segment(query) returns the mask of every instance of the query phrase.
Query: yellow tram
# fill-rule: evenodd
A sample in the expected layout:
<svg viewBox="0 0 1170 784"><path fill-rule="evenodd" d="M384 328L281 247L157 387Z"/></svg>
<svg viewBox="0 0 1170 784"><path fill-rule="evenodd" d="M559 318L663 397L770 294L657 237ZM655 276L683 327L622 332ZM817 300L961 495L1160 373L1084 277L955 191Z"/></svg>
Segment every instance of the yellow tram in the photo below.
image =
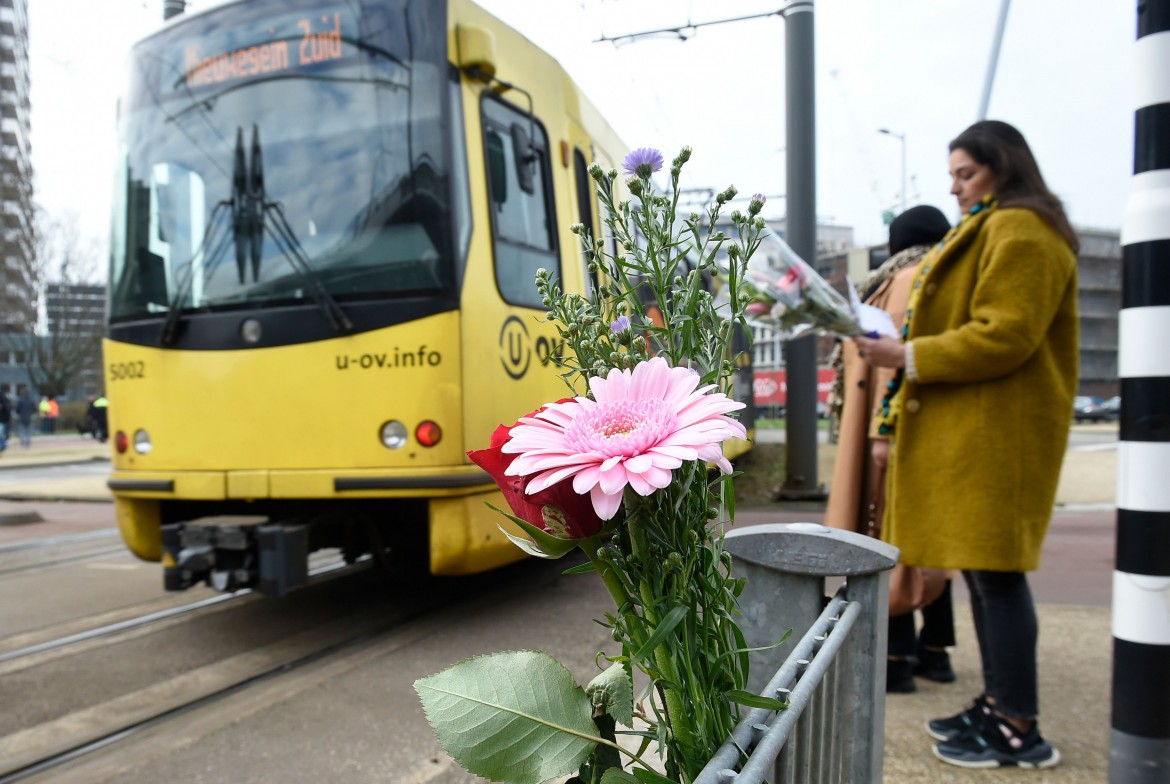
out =
<svg viewBox="0 0 1170 784"><path fill-rule="evenodd" d="M247 0L176 18L132 49L129 87L119 103L119 153L104 364L114 456L110 485L122 536L136 556L163 562L167 588L180 589L202 580L225 590L251 585L278 596L304 581L308 553L326 546L443 576L484 571L522 556L497 528L503 518L487 507L496 486L464 453L484 446L495 426L566 392L547 360L562 349L532 283L538 267L554 270L568 291L587 291L588 273L570 224L601 225L588 165L616 168L626 148L553 58L468 0L384 0L350 4L331 0Z"/></svg>

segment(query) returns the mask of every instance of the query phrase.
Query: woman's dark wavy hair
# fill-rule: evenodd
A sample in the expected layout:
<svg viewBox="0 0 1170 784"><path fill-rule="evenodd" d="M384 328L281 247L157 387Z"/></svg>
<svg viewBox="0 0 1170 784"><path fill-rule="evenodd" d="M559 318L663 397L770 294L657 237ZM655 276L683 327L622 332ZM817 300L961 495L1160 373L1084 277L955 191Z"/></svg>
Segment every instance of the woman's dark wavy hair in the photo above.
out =
<svg viewBox="0 0 1170 784"><path fill-rule="evenodd" d="M1068 219L1060 199L1050 191L1043 179L1034 156L1022 134L1014 126L1001 121L985 120L973 124L950 142L949 149L952 153L959 148L965 151L977 162L988 166L993 172L995 183L995 194L1001 207L1027 207L1038 213L1066 240L1075 253L1079 250L1079 240Z"/></svg>

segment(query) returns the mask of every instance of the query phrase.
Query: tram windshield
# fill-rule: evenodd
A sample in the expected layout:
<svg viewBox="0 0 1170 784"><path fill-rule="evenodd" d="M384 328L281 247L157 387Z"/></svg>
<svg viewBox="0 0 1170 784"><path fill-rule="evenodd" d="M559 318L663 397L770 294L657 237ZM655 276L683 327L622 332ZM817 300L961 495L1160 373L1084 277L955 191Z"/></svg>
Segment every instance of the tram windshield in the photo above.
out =
<svg viewBox="0 0 1170 784"><path fill-rule="evenodd" d="M466 209L452 197L453 95L446 55L445 4L419 0L385 0L375 3L310 0L251 0L184 19L138 45L131 54L128 91L121 100L109 314L113 320L192 310L308 300L427 295L451 290L455 275L454 255Z"/></svg>

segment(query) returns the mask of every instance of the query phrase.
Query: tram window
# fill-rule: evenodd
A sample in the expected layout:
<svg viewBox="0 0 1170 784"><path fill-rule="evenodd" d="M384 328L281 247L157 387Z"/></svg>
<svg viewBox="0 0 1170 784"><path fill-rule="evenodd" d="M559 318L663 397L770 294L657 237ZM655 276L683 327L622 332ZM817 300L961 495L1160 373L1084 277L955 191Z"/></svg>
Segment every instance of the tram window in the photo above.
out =
<svg viewBox="0 0 1170 784"><path fill-rule="evenodd" d="M550 172L547 138L542 127L528 116L493 98L485 97L482 107L489 196L491 205L496 282L503 299L512 304L538 308L542 307L534 282L537 269L544 268L560 273L553 224L553 214L548 177Z"/></svg>
<svg viewBox="0 0 1170 784"><path fill-rule="evenodd" d="M594 183L588 172L588 166L584 154L579 148L575 148L573 155L578 207L578 220L586 229L589 235L597 241L596 232L594 231L592 205L594 197ZM590 282L589 293L590 298L598 286L598 277L596 272L589 269L589 263L593 256L581 248L582 262L585 268L585 279Z"/></svg>

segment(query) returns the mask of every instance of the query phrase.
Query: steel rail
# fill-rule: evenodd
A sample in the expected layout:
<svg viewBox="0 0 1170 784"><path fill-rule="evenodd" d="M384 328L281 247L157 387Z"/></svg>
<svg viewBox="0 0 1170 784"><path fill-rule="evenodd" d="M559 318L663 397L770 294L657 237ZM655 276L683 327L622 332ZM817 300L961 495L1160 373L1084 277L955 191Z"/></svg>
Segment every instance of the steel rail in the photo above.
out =
<svg viewBox="0 0 1170 784"><path fill-rule="evenodd" d="M0 654L0 664L18 659L143 626L156 622L195 612L205 608L245 597L255 592L252 588L244 588L232 593L222 594L188 604L151 613L58 638ZM353 564L340 562L310 570L309 577L319 583L321 578L334 575L339 572L354 572L367 568L373 562L369 556L362 556Z"/></svg>

